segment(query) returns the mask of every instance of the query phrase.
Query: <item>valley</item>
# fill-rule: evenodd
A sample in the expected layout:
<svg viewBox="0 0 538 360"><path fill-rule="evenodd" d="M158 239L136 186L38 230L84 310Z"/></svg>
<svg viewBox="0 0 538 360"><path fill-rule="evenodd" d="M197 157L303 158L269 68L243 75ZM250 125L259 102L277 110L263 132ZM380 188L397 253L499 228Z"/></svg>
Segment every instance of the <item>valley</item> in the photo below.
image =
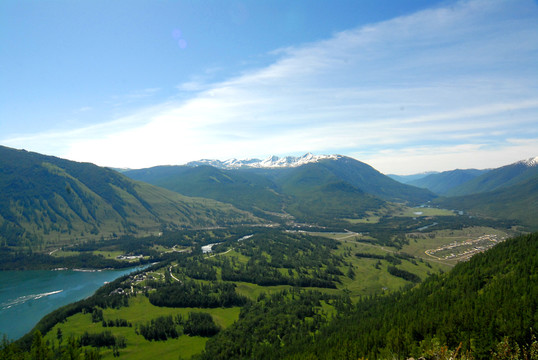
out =
<svg viewBox="0 0 538 360"><path fill-rule="evenodd" d="M429 265L421 259L414 259L395 250L390 251L390 256L379 257L378 254L386 254L387 250L377 246L369 247L356 241L357 234L283 232L265 229L265 233L231 237L225 241L213 246L213 251L195 253L195 249L190 249L189 253L174 253L176 260L152 267L111 286L109 295L125 297L129 302L118 308L103 308L103 320L92 322L92 313L72 315L48 330L45 339L54 342L59 327L62 334L80 337L86 332L100 333L109 330L112 335L125 338L126 349L118 349L122 356L129 358L139 358L134 354L158 353L165 358L172 358L179 353L186 357L202 351L208 338L200 337L194 342L193 338L184 335L162 341L148 341L136 332L141 326L161 316L186 316L193 311L210 314L221 329L225 329L238 319L240 307L218 302L214 304L202 294L187 289L193 286L206 286L232 280L239 299L234 301L257 301L261 296L301 290L316 291L325 296L337 298L343 294L353 302L365 295L395 291L408 282L404 279L389 274L386 269L388 265L395 264L403 270L408 269L422 278L427 278L427 273L449 268L437 264ZM172 293L167 293L167 305L161 305L153 294L180 286L181 291L189 294L190 298L170 303ZM129 319L133 326L124 328L104 327L102 322L117 319ZM320 316L325 317L337 311L328 303L319 309ZM113 350L101 349L105 359L113 357ZM364 257L365 253L378 258ZM291 248L301 249L299 254ZM202 296L196 301L192 296ZM298 261L302 265L293 265Z"/></svg>
<svg viewBox="0 0 538 360"><path fill-rule="evenodd" d="M78 1L56 0L0 0L0 360L538 360L538 0L373 0L361 1L150 0Z"/></svg>
<svg viewBox="0 0 538 360"><path fill-rule="evenodd" d="M90 297L58 308L42 318L29 333L14 342L5 342L0 353L10 351L21 359L38 348L54 357L69 350L80 353L80 357L142 359L156 355L164 359L301 358L316 350L316 358L327 358L323 352L329 348L338 353L340 346L317 347L332 338L331 329L341 323L352 332L339 335L342 340L357 330L370 335L346 340L353 357L388 358L404 350L407 355L421 356L429 351L423 341L436 339L452 351L459 345L481 359L503 339L498 336L484 338L481 329L468 324L463 328L450 328L451 323L429 328L417 324L439 321L428 309L404 321L398 316L389 321L391 311L406 315L408 302L422 304L444 292L443 281L466 282L468 278L452 280L480 260L493 256L516 241L526 242L529 255L537 251L525 236L511 239L534 229L529 217L507 216L497 211L494 216L480 215L453 198L443 198L428 190L396 182L366 164L344 156L313 156L244 163L237 161L211 166L206 162L190 166L162 167L119 173L100 168L2 148L14 160L3 165L10 173L0 184L11 197L0 200L11 207L2 209L1 228L0 267L5 270L102 269L128 269L138 265L145 268L105 284ZM532 343L527 335L533 321L526 315L519 315L522 331L502 329L496 319L489 319L499 334L504 334L529 347ZM475 294L487 292L488 299L496 299L497 293L484 290L489 281L502 281L503 276L486 276L484 280L453 292L466 295L460 301L475 302ZM29 199L23 187L39 188L39 200ZM499 300L489 300L488 306L502 313L506 306ZM385 332L358 327L381 322ZM456 315L453 309L437 308L447 318ZM26 172L24 182L16 184L16 171ZM504 271L488 260L489 272ZM390 324L406 336L399 336L386 327ZM430 289L433 295L414 298ZM367 319L358 326L352 318Z"/></svg>

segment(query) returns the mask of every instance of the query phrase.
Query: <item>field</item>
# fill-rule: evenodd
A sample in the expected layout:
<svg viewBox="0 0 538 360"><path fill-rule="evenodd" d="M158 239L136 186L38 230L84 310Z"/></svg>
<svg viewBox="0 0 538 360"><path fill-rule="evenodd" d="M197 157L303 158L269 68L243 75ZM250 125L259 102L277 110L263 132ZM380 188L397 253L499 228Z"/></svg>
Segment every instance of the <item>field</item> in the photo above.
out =
<svg viewBox="0 0 538 360"><path fill-rule="evenodd" d="M412 217L435 216L453 216L455 215L454 211L450 210L442 209L427 207L416 207L412 208L408 207L403 207L393 215L397 216Z"/></svg>
<svg viewBox="0 0 538 360"><path fill-rule="evenodd" d="M354 254L371 254L381 256L391 255L400 253L400 251L394 248L366 243L358 241L370 238L369 237L354 233L320 233L318 232L311 235L323 236L335 239L342 243L334 253L344 257L350 266L341 269L345 274L351 267L355 273L354 279L347 277L343 278L339 289L346 289L352 298L384 292L397 290L408 283L401 278L396 277L390 274L386 271L387 267L391 264L389 260L363 257L358 257ZM429 274L448 270L451 266L438 262L432 261L425 257L423 259L419 257L415 258L412 257L408 259L402 259L398 267L418 275L421 279L425 279Z"/></svg>
<svg viewBox="0 0 538 360"><path fill-rule="evenodd" d="M378 223L381 216L377 215L371 215L366 217L357 219L353 219L347 218L343 220L345 220L352 224L374 224Z"/></svg>
<svg viewBox="0 0 538 360"><path fill-rule="evenodd" d="M94 333L100 333L107 330L111 331L113 335L119 335L125 337L127 345L126 349L120 349L120 354L131 359L147 359L149 353L163 360L170 359L178 359L179 354L186 359L202 351L208 338L183 335L176 339L169 339L165 341L148 341L142 336L135 333L137 326L145 324L149 321L160 316L177 315L187 316L192 311L209 313L217 324L223 328L227 327L237 320L239 313L239 307L229 308L206 309L196 308L172 308L158 307L150 304L147 298L141 295L130 299L128 307L122 307L118 309L103 309L103 320L127 319L132 323L132 327L103 327L101 322L93 323L91 319L92 315L80 313L70 317L63 323L57 324L45 337L52 343L57 341L57 332L59 327L65 339L72 335L79 337L85 332ZM101 349L103 359L113 359L112 349Z"/></svg>
<svg viewBox="0 0 538 360"><path fill-rule="evenodd" d="M442 216L453 216L456 214L451 210L427 207L409 207L401 205L392 205L385 209L374 212L366 212L366 216L362 218L349 218L343 219L352 224L377 224L384 215L400 217L419 217Z"/></svg>

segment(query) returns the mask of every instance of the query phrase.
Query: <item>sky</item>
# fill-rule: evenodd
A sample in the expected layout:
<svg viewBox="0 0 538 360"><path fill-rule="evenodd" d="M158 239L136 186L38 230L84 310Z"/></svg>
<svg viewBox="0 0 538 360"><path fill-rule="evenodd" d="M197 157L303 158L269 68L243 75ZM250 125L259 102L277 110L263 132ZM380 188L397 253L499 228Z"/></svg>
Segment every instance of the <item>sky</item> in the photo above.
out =
<svg viewBox="0 0 538 360"><path fill-rule="evenodd" d="M470 168L493 168L538 156L538 4L536 0L390 0L332 1L148 0L84 1L58 0L4 0L0 2L0 145L111 167L132 168L182 164L199 159L264 158L272 155L341 154L363 161L386 174L404 174Z"/></svg>

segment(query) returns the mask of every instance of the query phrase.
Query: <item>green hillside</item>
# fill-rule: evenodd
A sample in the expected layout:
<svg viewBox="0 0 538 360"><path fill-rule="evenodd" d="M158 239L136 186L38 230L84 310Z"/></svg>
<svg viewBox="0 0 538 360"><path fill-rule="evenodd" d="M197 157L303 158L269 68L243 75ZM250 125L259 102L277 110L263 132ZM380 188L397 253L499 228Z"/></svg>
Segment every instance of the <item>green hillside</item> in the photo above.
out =
<svg viewBox="0 0 538 360"><path fill-rule="evenodd" d="M336 176L333 172L317 163L310 163L299 167L281 170L275 180L284 195L290 196L291 200L286 207L286 211L301 221L310 222L315 221L324 223L331 220L346 218L359 218L365 216L366 211L376 210L384 206L385 202L367 193Z"/></svg>
<svg viewBox="0 0 538 360"><path fill-rule="evenodd" d="M27 246L34 249L45 247L49 244L58 244L69 243L76 239L104 238L127 233L140 233L157 232L167 228L188 228L211 227L227 224L250 223L257 221L252 215L238 210L229 205L206 199L189 198L170 191L134 181L112 170L85 163L79 163L25 151L0 147L0 244L8 247Z"/></svg>
<svg viewBox="0 0 538 360"><path fill-rule="evenodd" d="M209 166L159 166L151 168L138 170L132 170L125 173L128 177L155 185L189 196L205 197L232 204L239 208L251 211L256 211L260 209L272 212L280 212L283 206L284 196L278 193L278 188L272 181L265 177L251 172L232 170L224 170Z"/></svg>
<svg viewBox="0 0 538 360"><path fill-rule="evenodd" d="M169 189L185 195L206 197L230 203L239 208L251 211L262 216L275 213L294 217L296 221L326 223L334 219L362 217L366 211L379 209L385 202L368 194L344 181L327 169L317 164L307 164L296 168L272 169L244 169L224 170L209 166L199 166L193 167L181 166L159 167L125 172L127 176Z"/></svg>
<svg viewBox="0 0 538 360"><path fill-rule="evenodd" d="M386 207L385 201L408 202L414 204L424 203L436 197L430 191L402 184L380 173L368 165L347 157L340 157L336 159L330 159L288 168L245 168L225 170L209 166L165 166L124 172L127 176L172 190L185 195L206 197L230 203L239 208L253 212L260 216L271 216L278 213L286 219L291 215L296 221L329 225L332 221L347 218L361 218L369 211L376 211Z"/></svg>
<svg viewBox="0 0 538 360"><path fill-rule="evenodd" d="M515 185L488 192L448 198L440 198L435 201L442 207L461 210L465 210L475 215L505 219L519 220L524 225L534 230L538 230L538 198L538 176Z"/></svg>
<svg viewBox="0 0 538 360"><path fill-rule="evenodd" d="M419 179L408 182L409 185L427 189L442 196L452 189L473 179L487 172L489 170L465 169L466 170L456 169L456 170L441 172L443 173L432 174Z"/></svg>
<svg viewBox="0 0 538 360"><path fill-rule="evenodd" d="M356 187L362 191L388 201L419 203L424 203L436 197L436 195L427 190L400 183L381 173L369 165L348 157L342 157L336 160L323 160L316 163L317 166L325 168L340 179Z"/></svg>
<svg viewBox="0 0 538 360"><path fill-rule="evenodd" d="M448 196L459 196L492 191L517 184L538 176L538 166L532 166L523 161L522 161L492 170L458 186L450 190L445 194Z"/></svg>

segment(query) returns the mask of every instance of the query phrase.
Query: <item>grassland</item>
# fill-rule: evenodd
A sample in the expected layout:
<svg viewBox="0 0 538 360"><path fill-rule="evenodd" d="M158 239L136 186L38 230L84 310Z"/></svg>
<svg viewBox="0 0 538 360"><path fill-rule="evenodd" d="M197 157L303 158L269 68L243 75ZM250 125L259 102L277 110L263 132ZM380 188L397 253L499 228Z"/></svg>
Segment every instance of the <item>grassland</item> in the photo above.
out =
<svg viewBox="0 0 538 360"><path fill-rule="evenodd" d="M349 293L351 297L356 299L361 296L370 295L387 291L395 291L409 283L402 279L389 274L386 270L391 263L388 260L359 257L354 255L358 253L365 253L383 256L390 254L396 254L401 251L391 247L377 245L356 241L365 237L355 233L317 233L313 234L328 237L340 241L341 245L335 250L335 254L343 257L348 265L340 268L343 273L347 274L350 268L355 272L354 278L347 277L341 277L342 282L338 287L339 290L345 290ZM403 259L397 267L418 275L421 279L425 279L429 274L447 270L450 266L442 263L433 261L424 257L424 259L418 257L415 259L411 258L407 260Z"/></svg>
<svg viewBox="0 0 538 360"><path fill-rule="evenodd" d="M236 290L239 294L246 296L253 300L257 299L262 293L270 294L279 292L286 289L291 289L292 287L288 285L266 286L262 286L245 282L236 282L237 287Z"/></svg>
<svg viewBox="0 0 538 360"><path fill-rule="evenodd" d="M414 217L435 216L455 216L456 214L451 210L435 208L427 207L402 207L399 211L394 214L394 216Z"/></svg>
<svg viewBox="0 0 538 360"><path fill-rule="evenodd" d="M381 217L382 216L376 215L371 215L363 218L353 219L349 218L343 219L345 220L352 224L374 224L378 223Z"/></svg>
<svg viewBox="0 0 538 360"><path fill-rule="evenodd" d="M50 255L57 257L66 257L77 256L81 253L77 251L62 250L60 249L56 249L52 251L51 250Z"/></svg>
<svg viewBox="0 0 538 360"><path fill-rule="evenodd" d="M113 259L117 258L118 256L123 255L123 252L121 251L111 251L97 250L92 252L95 255L100 255L106 258Z"/></svg>
<svg viewBox="0 0 538 360"><path fill-rule="evenodd" d="M368 211L364 217L360 218L349 218L343 219L351 224L377 224L383 216L410 217L418 217L441 216L453 216L456 214L451 210L427 207L410 207L392 204L393 205L387 207L387 209L382 209L378 211Z"/></svg>
<svg viewBox="0 0 538 360"><path fill-rule="evenodd" d="M126 319L132 323L132 327L103 327L101 322L93 323L89 313L84 314L79 313L70 317L63 323L57 324L45 337L50 343L57 342L56 335L59 327L65 339L71 335L78 337L85 332L98 333L108 330L114 335L119 335L125 337L128 346L120 351L122 357L132 359L148 359L149 354L162 360L172 359L176 360L179 356L187 358L203 350L207 338L196 336L192 337L183 335L176 339L169 339L165 341L148 341L135 332L136 327L160 316L181 315L185 317L192 311L209 313L217 324L223 328L228 327L239 318L239 307L229 308L206 309L196 308L165 308L152 305L145 296L140 295L129 299L129 307L122 307L118 309L112 309L108 308L103 310L103 316L104 320ZM113 359L113 354L111 349L102 349L103 359Z"/></svg>

